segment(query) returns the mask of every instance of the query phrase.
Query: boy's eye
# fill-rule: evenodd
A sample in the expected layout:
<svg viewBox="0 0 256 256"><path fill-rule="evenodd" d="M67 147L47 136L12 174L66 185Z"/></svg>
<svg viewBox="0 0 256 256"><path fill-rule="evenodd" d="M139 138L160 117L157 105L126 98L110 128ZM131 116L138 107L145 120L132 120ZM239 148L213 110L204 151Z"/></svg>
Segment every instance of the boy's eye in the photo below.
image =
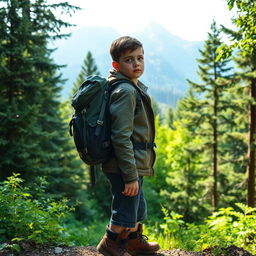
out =
<svg viewBox="0 0 256 256"><path fill-rule="evenodd" d="M130 63L134 60L131 58L127 58L125 61L125 62Z"/></svg>

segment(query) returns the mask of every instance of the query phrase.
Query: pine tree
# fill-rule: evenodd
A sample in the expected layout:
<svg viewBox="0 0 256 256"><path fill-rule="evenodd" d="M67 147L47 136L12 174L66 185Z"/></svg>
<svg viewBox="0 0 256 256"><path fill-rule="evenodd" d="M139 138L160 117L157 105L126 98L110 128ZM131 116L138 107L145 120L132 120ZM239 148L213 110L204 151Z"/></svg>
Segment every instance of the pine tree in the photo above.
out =
<svg viewBox="0 0 256 256"><path fill-rule="evenodd" d="M65 12L70 13L78 8L72 6L67 3L49 4L44 0L26 0L22 1L14 0L3 0L0 12L1 21L0 28L0 59L0 115L1 119L0 168L0 178L3 179L15 172L19 172L27 181L34 182L38 176L46 176L49 182L48 192L55 196L59 197L63 195L67 196L75 201L81 185L80 179L84 178L81 170L76 169L67 141L67 129L60 115L60 108L59 95L63 81L58 73L60 66L54 63L51 57L52 50L48 48L48 41L68 36L60 33L61 26L67 27L70 25L54 16L54 10L61 9Z"/></svg>
<svg viewBox="0 0 256 256"><path fill-rule="evenodd" d="M246 82L249 93L248 114L249 114L248 125L248 158L247 175L248 187L247 198L248 206L254 207L255 203L255 184L256 152L256 103L256 81L255 77L256 71L256 65L255 61L256 57L256 35L255 31L256 23L256 2L253 0L228 0L228 5L231 10L236 5L237 9L237 13L232 20L236 27L236 31L229 30L224 28L224 29L231 37L232 44L230 46L222 45L219 50L219 58L224 58L230 55L234 49L238 49L243 59L239 61L239 65L245 73L241 74L241 79Z"/></svg>
<svg viewBox="0 0 256 256"><path fill-rule="evenodd" d="M87 76L94 75L100 75L100 73L93 57L91 52L89 51L88 51L86 56L83 62L83 66L82 64L81 70L75 82L72 90L72 94L76 91L86 78Z"/></svg>
<svg viewBox="0 0 256 256"><path fill-rule="evenodd" d="M175 194L180 194L179 198L188 201L190 205L183 205L190 220L192 219L197 220L201 217L210 214L211 204L211 193L212 181L209 177L209 152L206 145L205 132L201 127L202 118L201 103L202 103L199 99L198 93L195 92L191 86L190 87L187 93L178 103L175 115L174 129L177 130L176 124L177 122L182 130L182 139L185 146L181 146L181 152L174 156L178 161L176 169L177 176L179 174L178 169L182 170L183 173L181 179L184 182L180 182L183 188ZM188 192L184 191L184 186ZM184 192L182 196L182 191ZM175 183L174 179L173 183Z"/></svg>
<svg viewBox="0 0 256 256"><path fill-rule="evenodd" d="M188 118L192 121L192 125L195 125L196 133L200 133L204 140L204 148L211 160L210 161L212 167L212 171L211 175L213 180L211 189L212 205L214 210L218 205L218 190L217 186L218 182L218 146L220 130L219 125L222 121L222 117L221 113L223 110L226 103L223 97L228 84L226 80L229 76L228 74L231 68L227 67L229 59L222 62L216 62L216 50L221 44L220 31L217 27L214 20L211 27L211 33L208 33L208 38L205 42L204 49L200 51L202 57L197 60L199 63L199 69L198 73L203 83L201 84L195 83L189 80L188 81L191 87L191 90L197 95L196 98L191 98L191 103L186 103L193 107L192 108L194 113Z"/></svg>

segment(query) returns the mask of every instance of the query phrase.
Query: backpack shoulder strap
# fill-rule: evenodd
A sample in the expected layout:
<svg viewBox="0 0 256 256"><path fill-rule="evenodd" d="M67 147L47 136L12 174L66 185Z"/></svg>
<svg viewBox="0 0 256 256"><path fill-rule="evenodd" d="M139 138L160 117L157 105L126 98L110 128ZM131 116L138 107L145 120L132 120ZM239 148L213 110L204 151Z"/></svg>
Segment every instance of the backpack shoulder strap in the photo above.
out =
<svg viewBox="0 0 256 256"><path fill-rule="evenodd" d="M109 87L108 91L110 96L111 93L119 84L124 83L128 83L133 86L136 90L137 94L136 95L136 103L137 105L137 100L141 100L142 96L141 98L141 92L139 88L131 81L127 79L119 79L121 80L116 80L109 82Z"/></svg>
<svg viewBox="0 0 256 256"><path fill-rule="evenodd" d="M136 101L135 114L136 114L138 110L140 105L141 105L142 96L141 96L142 94L140 90L134 83L127 79L119 79L121 80L116 80L112 82L110 82L109 89L110 90L109 95L110 95L112 91L113 91L115 87L122 83L128 83L136 89Z"/></svg>

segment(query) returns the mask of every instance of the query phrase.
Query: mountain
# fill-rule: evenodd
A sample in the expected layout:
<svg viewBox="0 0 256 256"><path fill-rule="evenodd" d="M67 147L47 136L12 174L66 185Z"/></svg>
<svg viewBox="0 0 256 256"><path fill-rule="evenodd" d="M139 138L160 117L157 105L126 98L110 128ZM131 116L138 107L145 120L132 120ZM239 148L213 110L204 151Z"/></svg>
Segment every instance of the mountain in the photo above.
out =
<svg viewBox="0 0 256 256"><path fill-rule="evenodd" d="M131 35L142 42L145 52L145 72L140 80L145 83L149 88L149 94L153 96L156 101L175 106L177 101L187 90L187 84L186 79L188 78L193 81L199 81L196 72L197 68L197 64L196 60L199 56L199 48L202 48L204 42L193 42L187 41L173 35L160 25L154 24L149 24L146 28ZM111 58L109 54L109 49L112 41L121 36L113 28L91 27L86 27L74 31L69 39L63 39L55 42L54 46L56 50L53 54L54 61L61 65L66 64L67 66L61 70L63 77L68 79L63 89L62 96L67 97L80 70L84 59L88 51L91 51L99 70L103 76L107 76L108 72L111 68Z"/></svg>

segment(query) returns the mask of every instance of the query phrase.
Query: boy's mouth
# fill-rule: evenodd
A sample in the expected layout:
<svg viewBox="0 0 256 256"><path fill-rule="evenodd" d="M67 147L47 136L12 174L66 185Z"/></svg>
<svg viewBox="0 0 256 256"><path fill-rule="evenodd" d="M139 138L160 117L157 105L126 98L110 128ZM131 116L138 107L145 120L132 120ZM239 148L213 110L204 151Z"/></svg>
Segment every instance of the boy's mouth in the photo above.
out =
<svg viewBox="0 0 256 256"><path fill-rule="evenodd" d="M135 69L134 72L141 72L141 70L139 69Z"/></svg>

